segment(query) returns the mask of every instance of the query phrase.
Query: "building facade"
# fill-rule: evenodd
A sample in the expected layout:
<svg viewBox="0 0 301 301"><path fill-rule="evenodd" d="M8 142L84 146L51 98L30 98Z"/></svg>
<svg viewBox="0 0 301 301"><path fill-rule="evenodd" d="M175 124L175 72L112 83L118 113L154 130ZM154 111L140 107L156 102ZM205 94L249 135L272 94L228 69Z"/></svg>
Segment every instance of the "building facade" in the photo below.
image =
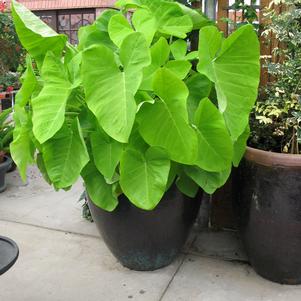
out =
<svg viewBox="0 0 301 301"><path fill-rule="evenodd" d="M94 22L95 18L105 9L114 7L115 0L20 0L18 1L32 11L57 32L60 33L66 34L72 44L78 44L78 29L82 26L88 25ZM10 1L6 1L7 7L10 7Z"/></svg>

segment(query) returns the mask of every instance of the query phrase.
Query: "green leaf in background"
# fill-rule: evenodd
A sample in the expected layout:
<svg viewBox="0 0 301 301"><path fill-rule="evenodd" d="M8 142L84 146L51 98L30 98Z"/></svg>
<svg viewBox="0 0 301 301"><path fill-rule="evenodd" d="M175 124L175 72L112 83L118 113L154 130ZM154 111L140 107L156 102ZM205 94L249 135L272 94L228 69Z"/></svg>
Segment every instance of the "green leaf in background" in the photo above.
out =
<svg viewBox="0 0 301 301"><path fill-rule="evenodd" d="M24 108L21 108L17 103L14 108L15 112L14 114L15 128L13 133L14 139L10 146L10 152L13 160L16 164L19 170L21 178L25 183L26 179L26 174L27 166L34 163L34 156L35 148L33 143L31 139L31 121L29 117Z"/></svg>
<svg viewBox="0 0 301 301"><path fill-rule="evenodd" d="M245 130L242 134L242 135L238 137L238 138L234 143L233 147L234 151L233 158L233 163L234 167L238 167L239 164L246 150L247 141L249 137L250 133L250 128L248 124Z"/></svg>
<svg viewBox="0 0 301 301"><path fill-rule="evenodd" d="M187 33L191 31L193 27L192 18L188 15L184 14L183 10L179 7L177 3L167 1L153 0L130 0L128 1L118 1L114 4L118 7L135 8L139 8L136 10L143 10L143 14L142 16L143 20L147 20L148 25L155 29L155 32L157 32L181 38L185 38ZM148 35L150 29L149 27L144 26L145 31ZM137 31L142 31L141 26Z"/></svg>
<svg viewBox="0 0 301 301"><path fill-rule="evenodd" d="M169 58L170 51L170 47L166 39L162 37L159 40L151 46L151 64L143 69L143 80L140 87L141 90L145 90L152 91L153 77L157 70L164 65L165 65Z"/></svg>
<svg viewBox="0 0 301 301"><path fill-rule="evenodd" d="M91 134L91 146L95 164L97 168L106 179L112 179L116 168L120 160L123 149L123 145L110 137L107 134L100 130Z"/></svg>
<svg viewBox="0 0 301 301"><path fill-rule="evenodd" d="M171 60L170 62L169 60L165 66L165 67L171 71L181 79L184 79L188 74L192 66L190 62L183 60Z"/></svg>
<svg viewBox="0 0 301 301"><path fill-rule="evenodd" d="M32 100L33 118L32 116L33 126L33 132L38 141L42 144L53 136L63 125L65 118L65 109L67 101L71 91L71 83L69 82L67 73L63 64L52 52L48 52L45 58L42 69L41 76L44 81L44 87L38 96Z"/></svg>
<svg viewBox="0 0 301 301"><path fill-rule="evenodd" d="M212 87L212 82L205 76L201 74L197 73L195 73L187 79L186 78L185 83L189 90L189 94L187 102L187 106L190 124L194 122L194 116L197 109L201 100L207 97L209 97Z"/></svg>
<svg viewBox="0 0 301 301"><path fill-rule="evenodd" d="M185 173L196 183L207 193L210 194L214 193L216 190L225 184L231 172L231 168L229 168L223 171L219 172L209 172L201 169L195 166L186 166L185 169Z"/></svg>
<svg viewBox="0 0 301 301"><path fill-rule="evenodd" d="M43 144L43 158L48 175L52 183L59 189L69 187L75 183L84 167L89 161L89 156L82 135L78 119L74 119L70 127L64 124L62 128L57 132L55 136Z"/></svg>
<svg viewBox="0 0 301 301"><path fill-rule="evenodd" d="M184 83L175 75L165 67L157 71L154 80L154 92L161 98L153 104L144 104L139 112L139 130L142 136L149 145L162 147L168 152L172 160L181 163L188 164L192 164L196 161L197 147L197 137L195 132L188 123L188 117L186 105L188 90Z"/></svg>
<svg viewBox="0 0 301 301"><path fill-rule="evenodd" d="M219 47L220 41L217 37L219 33L215 27L208 27L202 28L200 32L199 51L199 56L200 62L198 66L198 71L209 77L215 84L217 94L219 109L223 113L226 124L231 134L232 140L235 141L243 132L248 124L249 114L257 97L260 74L259 49L259 41L252 25L245 25L240 28L223 41L221 48L217 54L216 52ZM211 38L208 43L208 38Z"/></svg>
<svg viewBox="0 0 301 301"><path fill-rule="evenodd" d="M213 26L208 26L201 29L199 33L199 43L198 47L199 57L199 62L197 66L197 70L202 74L206 75L212 82L215 82L215 78L214 69L213 63L217 53L221 47L222 43L222 34L217 27Z"/></svg>
<svg viewBox="0 0 301 301"><path fill-rule="evenodd" d="M120 47L124 39L130 34L134 32L133 28L131 26L126 18L121 14L117 14L117 15L112 16L109 22L108 29L109 36L116 46Z"/></svg>
<svg viewBox="0 0 301 301"><path fill-rule="evenodd" d="M44 57L48 51L52 51L56 55L60 55L67 41L67 36L62 34L58 34L52 29L42 21L41 21L39 17L34 14L24 6L17 1L13 0L12 3L12 14L17 34L21 42L24 47L28 52L37 62L40 67L44 58Z"/></svg>
<svg viewBox="0 0 301 301"><path fill-rule="evenodd" d="M151 61L151 57L149 48L144 37L141 33L136 32L131 34L126 38L124 40L121 46L120 51L120 60L123 66L126 78L134 77L136 81L139 81L139 75L137 80L137 74L146 66L150 65ZM137 90L137 88L134 89ZM142 71L141 74L142 76ZM140 86L140 81L139 84Z"/></svg>
<svg viewBox="0 0 301 301"><path fill-rule="evenodd" d="M100 14L97 18L93 24L86 26L80 28L78 33L79 37L79 42L78 49L82 50L92 45L97 44L102 44L108 47L113 50L117 49L115 45L110 38L108 31L108 27L110 19L114 16L119 14L118 10L108 9Z"/></svg>
<svg viewBox="0 0 301 301"><path fill-rule="evenodd" d="M113 52L109 49L102 45L87 49L83 54L82 70L83 78L83 82L86 94L86 100L89 108L95 115L100 125L108 135L120 142L125 143L127 142L134 123L137 106L134 97L142 80L142 70L144 66L150 63L149 49L141 33L133 33L127 37L121 45L120 54L120 58L125 68L123 73L116 64ZM130 55L131 53L136 55Z"/></svg>
<svg viewBox="0 0 301 301"><path fill-rule="evenodd" d="M158 148L151 147L144 153L131 149L127 149L122 156L120 166L120 184L124 193L135 206L145 210L150 210L154 209L161 199L164 193L168 178L170 167L170 162L165 152Z"/></svg>
<svg viewBox="0 0 301 301"><path fill-rule="evenodd" d="M204 14L200 12L196 9L192 9L188 7L187 6L177 2L177 3L180 7L185 15L189 16L191 18L193 25L193 30L197 30L205 26L214 25L214 22L208 19Z"/></svg>
<svg viewBox="0 0 301 301"><path fill-rule="evenodd" d="M22 85L16 96L16 98L15 103L19 105L20 107L24 107L27 104L31 98L32 94L35 89L37 84L37 80L32 67L32 62L31 58L27 55L26 62L26 70L22 76Z"/></svg>
<svg viewBox="0 0 301 301"><path fill-rule="evenodd" d="M81 173L81 174L85 183L86 190L90 198L94 204L100 208L110 212L114 210L118 206L118 201L117 197L113 192L113 184L107 184L102 174L100 173L92 162L88 163L84 168Z"/></svg>
<svg viewBox="0 0 301 301"><path fill-rule="evenodd" d="M148 10L144 9L139 9L134 12L132 18L132 22L134 27L137 32L139 32L143 33L147 41L148 45L151 45L152 42L156 32L156 21L149 12Z"/></svg>
<svg viewBox="0 0 301 301"><path fill-rule="evenodd" d="M185 195L191 198L193 198L197 195L199 188L198 184L197 184L188 176L183 172L181 172L176 182L177 188Z"/></svg>
<svg viewBox="0 0 301 301"><path fill-rule="evenodd" d="M175 60L182 60L185 58L187 51L187 41L180 39L178 39L170 45L170 48L173 56Z"/></svg>
<svg viewBox="0 0 301 301"><path fill-rule="evenodd" d="M217 172L224 170L231 165L233 153L233 148L231 139L227 129L222 115L213 103L207 98L201 101L195 115L195 124L197 128L198 140L198 156L195 164L201 168L208 171Z"/></svg>

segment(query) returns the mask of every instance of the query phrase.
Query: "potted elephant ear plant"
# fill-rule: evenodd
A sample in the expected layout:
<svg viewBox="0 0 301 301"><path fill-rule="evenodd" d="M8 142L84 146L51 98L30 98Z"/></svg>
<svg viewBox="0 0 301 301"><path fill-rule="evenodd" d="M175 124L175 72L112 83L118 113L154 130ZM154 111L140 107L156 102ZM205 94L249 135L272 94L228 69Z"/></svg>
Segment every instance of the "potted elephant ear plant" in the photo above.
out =
<svg viewBox="0 0 301 301"><path fill-rule="evenodd" d="M9 150L9 145L12 140L13 132L13 126L12 121L8 118L10 118L11 109L6 109L0 113L0 192L4 191L6 187L5 179L5 175L11 166L12 162L11 158L8 156Z"/></svg>
<svg viewBox="0 0 301 301"><path fill-rule="evenodd" d="M252 265L259 274L270 280L285 284L301 284L301 216L301 154L301 53L301 9L299 1L283 1L282 13L276 15L274 8L266 11L266 17L269 21L263 34L268 37L273 36L278 38L280 47L275 49L273 55L280 58L279 62L267 62L268 72L275 79L265 87L263 97L257 101L256 105L251 115L251 134L245 159L239 171L241 183L238 193L238 211L242 235Z"/></svg>
<svg viewBox="0 0 301 301"><path fill-rule="evenodd" d="M168 265L176 258L187 238L189 230L197 215L203 190L210 193L226 181L233 164L237 165L242 157L246 142L245 135L249 114L256 98L259 79L259 47L257 37L251 26L243 27L225 40L215 26L205 26L210 21L202 15L178 3L159 0L136 0L132 1L117 1L118 10L105 10L93 24L79 29L79 45L75 47L66 42L66 36L55 33L19 3L13 0L12 13L19 38L30 55L22 87L17 97L15 110L16 129L11 147L12 155L24 179L28 163L35 161L47 181L57 189L69 189L77 180L79 176L83 178L93 218L109 248L124 266L137 270L153 270ZM199 30L200 40L198 51L191 52L187 38L192 30ZM132 13L131 22L123 15L130 9ZM33 69L31 59L36 62L37 69Z"/></svg>

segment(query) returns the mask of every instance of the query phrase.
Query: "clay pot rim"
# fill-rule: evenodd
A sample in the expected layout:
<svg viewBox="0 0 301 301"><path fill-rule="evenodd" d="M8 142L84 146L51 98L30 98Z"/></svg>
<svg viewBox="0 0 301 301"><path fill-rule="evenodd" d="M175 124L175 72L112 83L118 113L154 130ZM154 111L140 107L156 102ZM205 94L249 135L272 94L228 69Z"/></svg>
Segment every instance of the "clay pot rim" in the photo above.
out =
<svg viewBox="0 0 301 301"><path fill-rule="evenodd" d="M246 151L244 156L247 161L251 161L261 165L273 167L279 167L294 168L301 169L301 155L295 154L291 154L279 153L257 149L251 147L247 147Z"/></svg>

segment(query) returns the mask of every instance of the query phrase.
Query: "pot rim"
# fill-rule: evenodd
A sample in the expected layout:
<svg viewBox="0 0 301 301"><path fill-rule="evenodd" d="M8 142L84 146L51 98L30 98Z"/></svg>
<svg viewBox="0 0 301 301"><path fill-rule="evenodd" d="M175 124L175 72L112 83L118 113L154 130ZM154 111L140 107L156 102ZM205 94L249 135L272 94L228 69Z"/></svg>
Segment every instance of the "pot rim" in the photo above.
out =
<svg viewBox="0 0 301 301"><path fill-rule="evenodd" d="M10 166L11 162L12 164L12 159L8 156L6 155L4 156L5 160L4 161L0 163L0 167L3 167Z"/></svg>
<svg viewBox="0 0 301 301"><path fill-rule="evenodd" d="M280 167L285 167L301 169L301 155L295 154L278 153L269 151L266 151L254 148L247 146L246 151L244 157L247 161L251 161L261 165L267 166Z"/></svg>

